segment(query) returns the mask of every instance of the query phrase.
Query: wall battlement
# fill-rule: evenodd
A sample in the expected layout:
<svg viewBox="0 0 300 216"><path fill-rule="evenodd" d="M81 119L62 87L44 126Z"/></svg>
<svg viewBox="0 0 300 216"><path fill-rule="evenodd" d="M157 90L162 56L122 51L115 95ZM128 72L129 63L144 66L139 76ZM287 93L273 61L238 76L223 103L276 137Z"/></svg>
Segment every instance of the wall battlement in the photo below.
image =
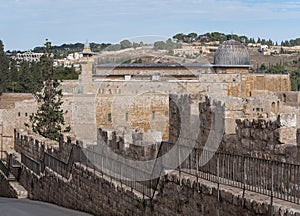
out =
<svg viewBox="0 0 300 216"><path fill-rule="evenodd" d="M65 178L59 174L60 167L56 170L47 165L42 173L38 175L26 165L22 164L19 180L28 192L31 199L43 201L52 203L69 208L90 213L96 215L172 215L176 214L193 215L263 215L269 214L271 209L269 197L253 193L246 191L244 196L241 189L234 188L227 186L221 185L196 178L188 174L178 173L178 171L174 171L160 178L158 190L153 199L149 199L141 193L102 173L89 165L82 162L76 162L75 159L73 164L70 168L70 178ZM273 206L273 211L275 215L290 215L295 216L299 214L300 210L283 201L274 201ZM16 133L17 144L24 145L22 152L27 156L31 156L30 145L35 145L40 140ZM71 143L64 143L57 153L59 155L65 155L66 149ZM41 151L41 145L38 146L37 151ZM15 164L20 162L14 161Z"/></svg>

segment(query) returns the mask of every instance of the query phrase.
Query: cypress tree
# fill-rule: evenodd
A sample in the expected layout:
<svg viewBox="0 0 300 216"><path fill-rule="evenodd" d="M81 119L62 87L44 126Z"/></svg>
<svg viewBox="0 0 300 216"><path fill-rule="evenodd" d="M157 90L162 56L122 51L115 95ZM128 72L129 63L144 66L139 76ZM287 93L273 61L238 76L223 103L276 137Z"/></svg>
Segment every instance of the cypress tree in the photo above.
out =
<svg viewBox="0 0 300 216"><path fill-rule="evenodd" d="M60 107L63 103L62 98L62 91L60 87L60 81L52 79L54 71L53 66L53 59L51 53L51 43L46 40L45 47L45 51L43 56L41 59L41 75L44 81L43 85L34 95L38 103L38 107L37 112L31 115L30 118L31 126L33 131L47 138L54 140L58 140L62 133L70 131L70 126L65 127L64 115L66 112Z"/></svg>
<svg viewBox="0 0 300 216"><path fill-rule="evenodd" d="M10 76L9 75L9 60L7 56L4 51L4 46L1 40L0 41L0 93L5 92L7 87L9 83Z"/></svg>

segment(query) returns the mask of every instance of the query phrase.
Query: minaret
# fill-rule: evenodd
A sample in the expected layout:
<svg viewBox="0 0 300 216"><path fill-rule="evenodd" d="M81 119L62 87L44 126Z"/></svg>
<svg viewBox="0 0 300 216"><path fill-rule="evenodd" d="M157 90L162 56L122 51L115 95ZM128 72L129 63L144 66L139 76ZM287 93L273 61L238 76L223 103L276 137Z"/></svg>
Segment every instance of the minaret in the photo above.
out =
<svg viewBox="0 0 300 216"><path fill-rule="evenodd" d="M95 53L92 52L90 46L91 45L87 42L84 44L84 48L82 52L81 51L82 57L80 60L81 68L81 74L79 78L81 83L80 83L83 89L82 90L83 92L81 93L89 94L93 93L92 73L94 57L93 59L93 57Z"/></svg>

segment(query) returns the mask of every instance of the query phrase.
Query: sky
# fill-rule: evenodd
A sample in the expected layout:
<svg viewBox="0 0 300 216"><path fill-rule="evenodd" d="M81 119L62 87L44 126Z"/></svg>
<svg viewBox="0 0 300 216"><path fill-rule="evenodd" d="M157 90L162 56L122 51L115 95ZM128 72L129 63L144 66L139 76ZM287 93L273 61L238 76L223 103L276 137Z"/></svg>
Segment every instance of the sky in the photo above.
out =
<svg viewBox="0 0 300 216"><path fill-rule="evenodd" d="M55 45L88 41L99 43L117 43L124 39L130 39L138 37L159 36L167 38L181 32L186 33L195 32L199 34L216 31L228 34L232 33L256 38L258 37L280 42L287 39L300 38L300 0L290 0L231 0L144 0L20 0L0 0L0 38L3 42L6 50L28 50L44 44L46 38Z"/></svg>

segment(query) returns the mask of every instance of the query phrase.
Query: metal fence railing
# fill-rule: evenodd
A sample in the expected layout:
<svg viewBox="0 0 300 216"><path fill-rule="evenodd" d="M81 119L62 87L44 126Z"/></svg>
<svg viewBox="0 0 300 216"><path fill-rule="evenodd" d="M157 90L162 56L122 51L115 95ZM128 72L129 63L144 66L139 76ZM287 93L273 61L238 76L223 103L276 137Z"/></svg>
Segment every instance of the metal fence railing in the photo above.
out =
<svg viewBox="0 0 300 216"><path fill-rule="evenodd" d="M40 175L41 171L42 173L42 168L41 163L40 163L25 155L26 154L21 153L21 163L34 172L35 174Z"/></svg>
<svg viewBox="0 0 300 216"><path fill-rule="evenodd" d="M174 158L166 160L178 160L179 166L177 169L179 173L186 173L215 183L228 185L246 190L255 192L294 203L300 204L300 165L299 165L253 157L246 155L233 154L209 150L211 149L191 148L186 158L182 158L180 153L182 149L186 149L189 147L177 145L178 155ZM159 178L144 181L138 180L140 176L145 176L152 177L153 173L146 171L141 167L137 167L112 157L108 156L105 152L97 151L93 148L87 148L83 149L77 145L72 148L67 162L64 162L45 151L43 161L36 161L21 152L21 162L38 175L43 172L45 167L48 167L65 178L69 178L74 162L78 162L92 169L99 174L103 176L105 175L111 179L125 185L149 198L153 198L154 193L157 189ZM175 145L163 142L160 147L157 154L157 159L172 149ZM161 166L161 173L171 169L165 165L164 161L155 162L154 167ZM0 161L0 169L8 175L7 167L4 163ZM113 174L109 176L103 170L103 166ZM129 178L121 178L125 172Z"/></svg>
<svg viewBox="0 0 300 216"><path fill-rule="evenodd" d="M155 182L152 180L141 181L137 180L142 176L150 176L152 174L147 172L141 168L135 167L130 164L122 162L121 160L118 160L100 152L92 149L84 149L84 153L80 151L80 163L93 168L98 172L104 175L110 176L111 180L116 181L129 187L133 190L140 192L144 196L152 199L154 191L155 186ZM126 173L127 178L124 178L122 174ZM95 163L91 163L92 160ZM97 164L97 168L95 165L93 164ZM105 172L104 170L108 171L110 172Z"/></svg>
<svg viewBox="0 0 300 216"><path fill-rule="evenodd" d="M44 157L44 165L64 177L68 179L69 179L71 172L72 167L74 163L73 154L73 147L68 158L68 162L67 163L55 157L47 152L45 152Z"/></svg>
<svg viewBox="0 0 300 216"><path fill-rule="evenodd" d="M300 204L299 197L300 199L300 165L285 163L286 162L275 161L243 155L225 153L212 151L205 149L198 149L194 148L189 155L178 168L179 171L185 173L214 182L244 189L245 190L251 191L270 196L276 198L295 203Z"/></svg>

